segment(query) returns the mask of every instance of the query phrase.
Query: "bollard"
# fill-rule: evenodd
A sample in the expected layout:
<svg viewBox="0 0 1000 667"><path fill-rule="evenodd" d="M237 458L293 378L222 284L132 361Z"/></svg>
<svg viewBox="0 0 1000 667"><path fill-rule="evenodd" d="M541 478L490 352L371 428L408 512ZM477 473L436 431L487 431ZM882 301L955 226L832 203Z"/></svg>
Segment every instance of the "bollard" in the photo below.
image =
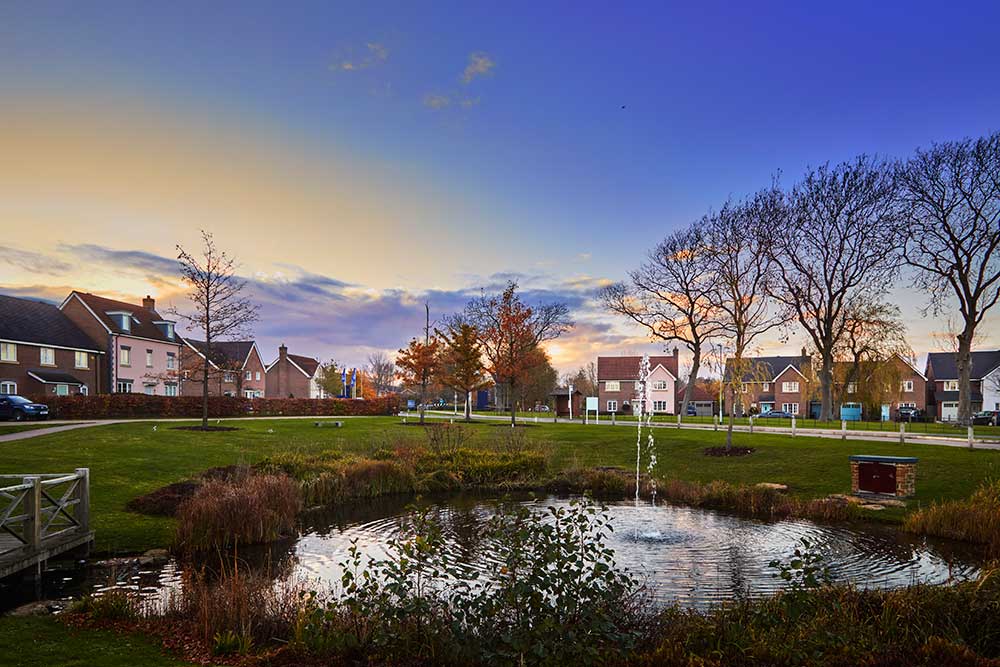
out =
<svg viewBox="0 0 1000 667"><path fill-rule="evenodd" d="M899 438L900 444L905 444L905 431L906 429L905 422L900 422L900 427Z"/></svg>
<svg viewBox="0 0 1000 667"><path fill-rule="evenodd" d="M677 413L677 428L680 429L682 424L682 419L681 414Z"/></svg>
<svg viewBox="0 0 1000 667"><path fill-rule="evenodd" d="M968 434L968 444L970 449L974 449L974 428L970 425L967 432Z"/></svg>
<svg viewBox="0 0 1000 667"><path fill-rule="evenodd" d="M616 413L612 411L611 416L611 420L612 426L616 425ZM641 415L639 418L640 422L641 420Z"/></svg>
<svg viewBox="0 0 1000 667"><path fill-rule="evenodd" d="M749 416L749 433L753 435L754 424L754 420L753 415Z"/></svg>
<svg viewBox="0 0 1000 667"><path fill-rule="evenodd" d="M794 414L791 419L791 435L794 437L796 434L796 418Z"/></svg>
<svg viewBox="0 0 1000 667"><path fill-rule="evenodd" d="M847 434L847 422L846 420L842 420L842 440L846 440Z"/></svg>
<svg viewBox="0 0 1000 667"><path fill-rule="evenodd" d="M719 415L713 415L713 418L714 430L718 432L720 419Z"/></svg>

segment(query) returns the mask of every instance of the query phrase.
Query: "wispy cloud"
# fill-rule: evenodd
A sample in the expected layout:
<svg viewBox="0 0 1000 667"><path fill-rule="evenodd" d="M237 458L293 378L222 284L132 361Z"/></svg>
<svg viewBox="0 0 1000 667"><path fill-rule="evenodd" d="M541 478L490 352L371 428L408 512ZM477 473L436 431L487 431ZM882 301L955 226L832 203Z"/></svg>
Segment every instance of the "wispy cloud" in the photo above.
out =
<svg viewBox="0 0 1000 667"><path fill-rule="evenodd" d="M178 261L175 259L140 250L118 250L95 244L80 244L76 245L62 244L58 248L84 261L120 270L130 270L139 272L162 279L167 276L176 276L178 272Z"/></svg>
<svg viewBox="0 0 1000 667"><path fill-rule="evenodd" d="M58 275L64 274L72 269L73 265L58 258L31 251L22 250L10 247L0 247L0 264L6 264L33 274Z"/></svg>
<svg viewBox="0 0 1000 667"><path fill-rule="evenodd" d="M451 105L451 98L447 95L428 93L423 96L422 102L424 106L434 110L441 110Z"/></svg>
<svg viewBox="0 0 1000 667"><path fill-rule="evenodd" d="M478 77L491 75L496 65L495 61L485 52L475 52L469 55L468 62L462 74L462 83L469 84Z"/></svg>
<svg viewBox="0 0 1000 667"><path fill-rule="evenodd" d="M359 71L376 67L386 62L389 57L389 52L386 46L378 42L367 42L363 54L360 58L341 58L330 66L331 70L348 72Z"/></svg>

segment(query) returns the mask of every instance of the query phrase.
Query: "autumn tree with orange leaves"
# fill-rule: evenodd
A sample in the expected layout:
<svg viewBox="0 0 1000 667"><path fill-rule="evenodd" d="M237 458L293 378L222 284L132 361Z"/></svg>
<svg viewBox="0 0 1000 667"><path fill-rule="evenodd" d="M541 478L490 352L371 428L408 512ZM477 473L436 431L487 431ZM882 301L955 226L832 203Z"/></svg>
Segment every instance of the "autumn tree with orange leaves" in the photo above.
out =
<svg viewBox="0 0 1000 667"><path fill-rule="evenodd" d="M470 393L489 386L488 379L484 368L481 349L476 328L465 322L453 321L446 330L437 332L442 344L439 360L439 369L438 380L441 384L458 392L467 399ZM471 403L466 399L464 412L466 422L471 421Z"/></svg>
<svg viewBox="0 0 1000 667"><path fill-rule="evenodd" d="M531 307L522 302L517 292L518 286L516 282L510 281L503 293L490 295L484 293L467 304L463 314L464 321L475 327L487 370L498 383L506 387L510 403L511 427L516 425L516 412L513 399L516 387L532 364L538 364L537 348L544 342L555 339L573 326L568 317L568 307L561 303L556 303Z"/></svg>
<svg viewBox="0 0 1000 667"><path fill-rule="evenodd" d="M430 336L429 305L425 303L425 310L426 318L424 330L424 341L414 338L406 348L399 350L396 360L397 375L404 384L419 386L420 390L419 418L422 425L425 420L425 397L427 388L438 372L440 342L437 338Z"/></svg>

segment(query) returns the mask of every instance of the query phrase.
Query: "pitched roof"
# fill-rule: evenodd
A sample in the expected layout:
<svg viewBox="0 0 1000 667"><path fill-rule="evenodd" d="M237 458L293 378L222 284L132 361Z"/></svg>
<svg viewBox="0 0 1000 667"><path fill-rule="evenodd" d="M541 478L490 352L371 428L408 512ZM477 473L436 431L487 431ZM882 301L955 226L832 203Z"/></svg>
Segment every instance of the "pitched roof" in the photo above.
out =
<svg viewBox="0 0 1000 667"><path fill-rule="evenodd" d="M300 355L288 354L287 357L291 361L297 366L309 377L314 377L321 363L315 358Z"/></svg>
<svg viewBox="0 0 1000 667"><path fill-rule="evenodd" d="M692 400L697 401L712 401L718 398L709 388L709 382L703 378L698 378L695 383L692 395ZM676 393L677 401L682 402L686 389L686 383L681 383L677 385Z"/></svg>
<svg viewBox="0 0 1000 667"><path fill-rule="evenodd" d="M956 354L951 352L943 352L935 353L928 353L927 365L931 375L937 380L958 379L958 374ZM1000 366L1000 350L992 351L972 351L972 358L971 379L981 379Z"/></svg>
<svg viewBox="0 0 1000 667"><path fill-rule="evenodd" d="M569 387L556 387L550 392L549 396L569 396ZM573 394L576 395L582 395L582 392L577 389L574 389Z"/></svg>
<svg viewBox="0 0 1000 667"><path fill-rule="evenodd" d="M212 362L217 366L224 365L230 368L242 368L254 346L254 341L217 341L212 343ZM206 342L188 338L184 338L188 343L204 356Z"/></svg>
<svg viewBox="0 0 1000 667"><path fill-rule="evenodd" d="M598 357L597 375L599 380L631 380L638 379L642 356L609 356L607 357ZM663 365L675 378L678 372L678 357L671 355L649 357L651 371L659 365Z"/></svg>
<svg viewBox="0 0 1000 667"><path fill-rule="evenodd" d="M48 384L60 384L81 385L85 383L80 379L66 372L42 369L31 369L27 371L28 375L32 376L40 382Z"/></svg>
<svg viewBox="0 0 1000 667"><path fill-rule="evenodd" d="M180 336L171 339L153 322L164 321L170 321L160 315L157 311L134 304L106 298L92 294L73 291L66 301L74 297L79 298L106 328L115 333L162 341L168 343L181 344ZM132 314L133 319L130 332L123 330L117 324L107 313L115 311L125 311Z"/></svg>
<svg viewBox="0 0 1000 667"><path fill-rule="evenodd" d="M742 381L774 381L789 365L804 375L803 368L811 364L811 357L807 356L795 355L797 356L780 356L747 358L748 361L752 361L758 372L745 372ZM725 378L728 381L731 377L731 359L726 359ZM768 380L760 380L764 376Z"/></svg>
<svg viewBox="0 0 1000 667"><path fill-rule="evenodd" d="M57 306L33 300L0 295L0 339L100 352L99 347L63 313Z"/></svg>

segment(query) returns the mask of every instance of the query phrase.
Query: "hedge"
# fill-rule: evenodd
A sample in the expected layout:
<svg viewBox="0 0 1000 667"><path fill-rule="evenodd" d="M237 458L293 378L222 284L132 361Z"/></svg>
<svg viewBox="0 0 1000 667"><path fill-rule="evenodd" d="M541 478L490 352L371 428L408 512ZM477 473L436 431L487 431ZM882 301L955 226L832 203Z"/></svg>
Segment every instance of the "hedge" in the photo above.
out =
<svg viewBox="0 0 1000 667"><path fill-rule="evenodd" d="M101 394L85 396L44 396L31 399L49 405L51 419L182 418L200 418L202 413L202 398L189 396L171 397L140 394ZM215 418L227 418L251 416L374 416L395 414L399 409L398 398L387 397L370 400L279 398L258 398L254 399L211 396L209 400L209 416Z"/></svg>

